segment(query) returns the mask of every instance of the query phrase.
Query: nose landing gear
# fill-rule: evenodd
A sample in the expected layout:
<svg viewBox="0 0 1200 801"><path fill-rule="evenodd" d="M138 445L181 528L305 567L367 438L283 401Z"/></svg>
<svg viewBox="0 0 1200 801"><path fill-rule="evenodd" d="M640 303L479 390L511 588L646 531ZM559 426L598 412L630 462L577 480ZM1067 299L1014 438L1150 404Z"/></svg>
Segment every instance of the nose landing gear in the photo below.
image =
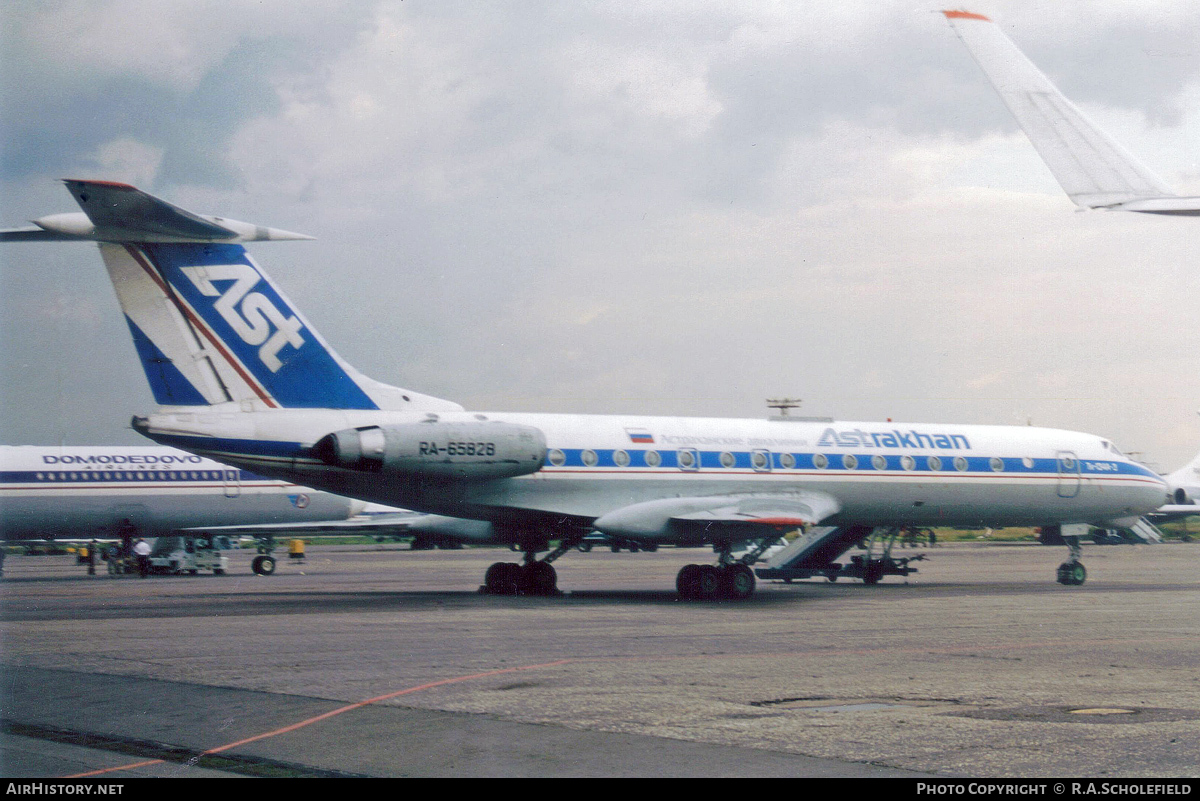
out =
<svg viewBox="0 0 1200 801"><path fill-rule="evenodd" d="M1064 536L1063 538L1069 548L1069 559L1057 568L1056 578L1057 582L1066 586L1080 586L1086 581L1087 572L1082 562L1079 561L1082 551L1079 536Z"/></svg>

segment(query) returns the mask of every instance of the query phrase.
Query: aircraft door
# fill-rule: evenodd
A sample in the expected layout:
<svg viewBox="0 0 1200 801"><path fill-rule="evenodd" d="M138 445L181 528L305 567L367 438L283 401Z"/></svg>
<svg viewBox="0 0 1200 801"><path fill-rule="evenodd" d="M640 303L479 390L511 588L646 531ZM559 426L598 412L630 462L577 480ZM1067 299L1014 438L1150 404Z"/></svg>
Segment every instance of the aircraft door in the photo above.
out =
<svg viewBox="0 0 1200 801"><path fill-rule="evenodd" d="M240 471L236 469L226 469L222 471L224 483L224 493L227 498L236 498L240 496Z"/></svg>
<svg viewBox="0 0 1200 801"><path fill-rule="evenodd" d="M1057 454L1057 470L1058 474L1057 489L1058 496L1062 498L1074 498L1079 495L1082 483L1080 462L1074 452L1060 450Z"/></svg>

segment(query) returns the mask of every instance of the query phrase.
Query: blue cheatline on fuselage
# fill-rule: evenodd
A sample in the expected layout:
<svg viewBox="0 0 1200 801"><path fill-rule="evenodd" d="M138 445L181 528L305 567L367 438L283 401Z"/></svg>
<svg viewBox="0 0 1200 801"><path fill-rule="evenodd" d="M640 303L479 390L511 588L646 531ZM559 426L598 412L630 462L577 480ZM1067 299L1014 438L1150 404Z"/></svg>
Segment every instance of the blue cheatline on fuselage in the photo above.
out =
<svg viewBox="0 0 1200 801"><path fill-rule="evenodd" d="M0 485L33 484L52 486L94 485L98 483L176 485L194 485L198 483L227 482L233 481L243 484L254 482L268 482L273 485L279 484L278 480L266 478L249 471L229 467L222 469L154 468L112 467L99 466L86 469L64 467L36 470L0 471Z"/></svg>
<svg viewBox="0 0 1200 801"><path fill-rule="evenodd" d="M873 474L953 476L957 474L1069 477L1100 479L1107 477L1145 477L1160 481L1159 475L1139 464L1117 460L1076 459L1066 466L1061 459L1048 458L933 455L912 455L912 467L905 467L905 455L839 452L780 452L757 449L750 451L699 451L695 449L617 449L551 448L541 472L547 474L568 470L575 473L593 471L641 473L658 470L682 471L690 469L679 462L679 451L691 452L698 460L698 470L715 474L739 471L761 474ZM155 440L184 449L250 459L311 458L311 450L296 442L213 438L157 434ZM769 466L756 467L753 460L756 455L767 457ZM629 458L627 465L617 462L617 453L623 453ZM819 467L816 460L825 456L825 467ZM876 458L884 459L884 467L875 466ZM650 454L656 454L659 460L656 464ZM785 464L790 456L793 464Z"/></svg>

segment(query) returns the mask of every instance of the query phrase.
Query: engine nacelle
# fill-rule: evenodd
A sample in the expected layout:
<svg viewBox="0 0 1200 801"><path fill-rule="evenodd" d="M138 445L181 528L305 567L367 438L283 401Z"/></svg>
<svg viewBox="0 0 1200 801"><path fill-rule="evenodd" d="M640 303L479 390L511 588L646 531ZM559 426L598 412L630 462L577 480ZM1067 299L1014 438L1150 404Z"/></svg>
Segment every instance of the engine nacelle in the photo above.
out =
<svg viewBox="0 0 1200 801"><path fill-rule="evenodd" d="M335 432L325 436L314 445L314 454L327 464L348 469L401 475L459 479L492 479L507 478L538 472L544 463L547 449L544 433L535 427L503 422L426 422L387 426L367 426Z"/></svg>
<svg viewBox="0 0 1200 801"><path fill-rule="evenodd" d="M1174 489L1173 498L1174 503L1180 505L1184 505L1196 503L1196 499L1192 498L1188 490L1182 487Z"/></svg>

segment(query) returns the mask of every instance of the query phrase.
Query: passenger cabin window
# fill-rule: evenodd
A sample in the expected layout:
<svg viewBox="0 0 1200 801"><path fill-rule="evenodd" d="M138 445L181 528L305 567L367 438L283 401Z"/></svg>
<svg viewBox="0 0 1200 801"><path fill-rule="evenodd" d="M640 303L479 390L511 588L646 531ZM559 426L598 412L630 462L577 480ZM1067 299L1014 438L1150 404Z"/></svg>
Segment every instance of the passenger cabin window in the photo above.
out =
<svg viewBox="0 0 1200 801"><path fill-rule="evenodd" d="M613 454L613 458L614 462L617 466L624 467L628 466L630 462L630 458L627 452L623 450L616 450Z"/></svg>
<svg viewBox="0 0 1200 801"><path fill-rule="evenodd" d="M887 459L882 455L876 455L872 457L872 464L875 470L885 470L887 467Z"/></svg>
<svg viewBox="0 0 1200 801"><path fill-rule="evenodd" d="M843 468L850 470L856 469L857 465L857 460L855 456L851 454L845 454L842 459Z"/></svg>
<svg viewBox="0 0 1200 801"><path fill-rule="evenodd" d="M794 456L790 453L782 453L779 458L781 466L785 469L791 469L795 467L796 461Z"/></svg>
<svg viewBox="0 0 1200 801"><path fill-rule="evenodd" d="M554 466L564 466L566 459L564 452L558 449L552 449L549 453L549 461Z"/></svg>
<svg viewBox="0 0 1200 801"><path fill-rule="evenodd" d="M900 461L902 468L906 471L911 471L915 469L916 463L914 457L907 455L902 456Z"/></svg>
<svg viewBox="0 0 1200 801"><path fill-rule="evenodd" d="M993 457L988 461L993 472L1000 472L1004 471L1005 467L1003 460L998 457Z"/></svg>
<svg viewBox="0 0 1200 801"><path fill-rule="evenodd" d="M961 472L968 470L968 463L966 458L959 456L954 459L954 465L955 469Z"/></svg>
<svg viewBox="0 0 1200 801"><path fill-rule="evenodd" d="M736 460L732 453L726 452L722 452L720 455L720 462L723 468L730 468L734 467Z"/></svg>
<svg viewBox="0 0 1200 801"><path fill-rule="evenodd" d="M828 458L823 454L814 454L813 460L814 466L820 469L826 469L828 466Z"/></svg>
<svg viewBox="0 0 1200 801"><path fill-rule="evenodd" d="M645 464L650 467L658 467L661 463L661 455L656 451L650 450L645 452L644 457Z"/></svg>
<svg viewBox="0 0 1200 801"><path fill-rule="evenodd" d="M934 456L930 456L926 458L928 467L931 471L940 471L943 467L940 457Z"/></svg>
<svg viewBox="0 0 1200 801"><path fill-rule="evenodd" d="M682 450L678 452L677 462L681 468L690 468L695 466L695 458L693 452L689 450Z"/></svg>
<svg viewBox="0 0 1200 801"><path fill-rule="evenodd" d="M586 448L581 454L582 461L584 465L589 467L594 466L598 463L598 457L595 451Z"/></svg>

